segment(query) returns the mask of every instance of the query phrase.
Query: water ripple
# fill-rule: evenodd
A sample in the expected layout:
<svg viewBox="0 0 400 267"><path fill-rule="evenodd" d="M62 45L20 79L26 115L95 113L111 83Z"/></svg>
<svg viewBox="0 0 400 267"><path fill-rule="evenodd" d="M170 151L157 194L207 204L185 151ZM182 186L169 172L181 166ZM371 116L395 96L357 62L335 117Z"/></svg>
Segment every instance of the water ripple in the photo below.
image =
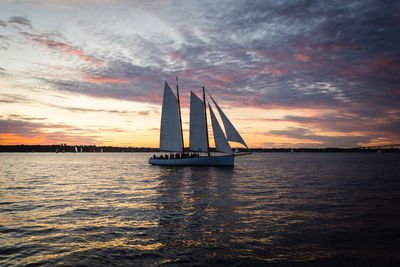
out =
<svg viewBox="0 0 400 267"><path fill-rule="evenodd" d="M199 265L203 266L216 265L242 266L247 265L358 265L362 266L395 265L400 263L399 237L400 233L400 174L398 154L280 153L255 154L237 158L235 168L159 167L147 165L148 153L67 153L63 154L47 153L12 154L2 153L0 159L0 265L76 265L93 266L115 265L120 266Z"/></svg>

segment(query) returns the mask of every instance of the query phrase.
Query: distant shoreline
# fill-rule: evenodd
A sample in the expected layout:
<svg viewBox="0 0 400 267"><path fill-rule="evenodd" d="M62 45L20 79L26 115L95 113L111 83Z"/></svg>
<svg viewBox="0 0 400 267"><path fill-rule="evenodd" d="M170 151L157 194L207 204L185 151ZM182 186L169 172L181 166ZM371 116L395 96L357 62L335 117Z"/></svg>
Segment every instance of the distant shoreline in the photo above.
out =
<svg viewBox="0 0 400 267"><path fill-rule="evenodd" d="M0 152L24 152L28 153L35 152L39 152L70 153L75 153L75 151L87 153L108 152L149 152L158 153L160 152L158 148L142 147L120 147L106 146L84 145L71 146L69 145L0 145ZM400 148L362 148L359 147L355 148L293 148L293 153L302 152L359 152L364 153L379 152L400 152ZM291 152L291 148L252 148L248 149L239 148L240 153L241 152L249 151L255 153L262 152ZM215 152L215 149L211 149L211 152ZM188 152L188 147L184 149Z"/></svg>

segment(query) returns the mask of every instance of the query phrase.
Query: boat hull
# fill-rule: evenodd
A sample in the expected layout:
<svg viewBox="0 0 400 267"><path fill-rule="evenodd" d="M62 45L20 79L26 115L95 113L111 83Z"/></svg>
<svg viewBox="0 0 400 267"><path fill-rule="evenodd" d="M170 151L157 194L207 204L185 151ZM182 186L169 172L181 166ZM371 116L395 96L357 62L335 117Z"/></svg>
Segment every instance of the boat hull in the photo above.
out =
<svg viewBox="0 0 400 267"><path fill-rule="evenodd" d="M150 158L149 160L149 164L155 165L174 166L234 166L234 156L232 155L222 155L220 156L212 156L187 158L177 159L158 159Z"/></svg>

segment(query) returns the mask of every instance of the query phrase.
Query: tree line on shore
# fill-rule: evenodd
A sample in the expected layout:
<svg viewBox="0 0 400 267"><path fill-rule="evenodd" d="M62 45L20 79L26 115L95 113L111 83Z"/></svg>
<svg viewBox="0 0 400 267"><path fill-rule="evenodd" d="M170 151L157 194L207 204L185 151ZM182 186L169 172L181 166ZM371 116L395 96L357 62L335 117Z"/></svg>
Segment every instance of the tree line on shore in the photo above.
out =
<svg viewBox="0 0 400 267"><path fill-rule="evenodd" d="M71 145L61 144L59 145L0 145L0 152L45 152L66 153L85 152L83 153L110 152L160 152L158 148L142 147L121 147L107 146L85 145ZM251 152L255 153L260 152L294 152L292 153L301 152L400 152L400 148L364 148L358 147L356 148L286 148L249 148L251 149L238 148L239 152ZM211 148L211 152L215 152L215 149ZM184 151L189 151L187 147Z"/></svg>
<svg viewBox="0 0 400 267"><path fill-rule="evenodd" d="M85 145L71 145L62 144L58 145L0 145L0 152L45 152L66 153L85 152L83 153L95 152L93 153L100 152L156 152L159 150L155 148L139 147L119 147L107 146Z"/></svg>

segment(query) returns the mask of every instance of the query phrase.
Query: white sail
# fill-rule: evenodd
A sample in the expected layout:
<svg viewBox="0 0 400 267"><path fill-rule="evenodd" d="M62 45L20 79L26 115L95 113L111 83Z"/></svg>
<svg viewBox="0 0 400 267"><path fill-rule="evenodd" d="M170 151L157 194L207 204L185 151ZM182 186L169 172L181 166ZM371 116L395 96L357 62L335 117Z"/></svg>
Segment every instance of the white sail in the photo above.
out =
<svg viewBox="0 0 400 267"><path fill-rule="evenodd" d="M162 112L160 135L160 150L167 151L177 151L182 152L182 140L180 120L179 113L179 109L177 99L166 81L165 83L163 99Z"/></svg>
<svg viewBox="0 0 400 267"><path fill-rule="evenodd" d="M211 114L212 125L216 150L228 154L232 154L232 150L222 130L210 105L209 104L210 116Z"/></svg>
<svg viewBox="0 0 400 267"><path fill-rule="evenodd" d="M204 102L199 98L191 91L190 104L190 143L189 148L191 151L208 152L206 125L204 109Z"/></svg>
<svg viewBox="0 0 400 267"><path fill-rule="evenodd" d="M224 113L219 106L211 96L210 94L210 96L218 111L223 122L227 138L228 141L232 141L237 142L242 144L248 148L245 142L233 125Z"/></svg>

